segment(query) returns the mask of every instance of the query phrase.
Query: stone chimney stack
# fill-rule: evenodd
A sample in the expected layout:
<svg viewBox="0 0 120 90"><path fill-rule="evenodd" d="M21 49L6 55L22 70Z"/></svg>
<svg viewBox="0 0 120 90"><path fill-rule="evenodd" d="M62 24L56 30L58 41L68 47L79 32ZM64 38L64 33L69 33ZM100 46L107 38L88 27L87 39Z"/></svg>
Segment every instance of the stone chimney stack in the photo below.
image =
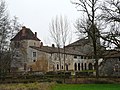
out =
<svg viewBox="0 0 120 90"><path fill-rule="evenodd" d="M52 47L55 48L55 46L56 45L52 44Z"/></svg>
<svg viewBox="0 0 120 90"><path fill-rule="evenodd" d="M35 37L37 37L37 32L35 32Z"/></svg>
<svg viewBox="0 0 120 90"><path fill-rule="evenodd" d="M24 25L22 28L22 36L25 36L26 32L24 31L26 31L26 27Z"/></svg>
<svg viewBox="0 0 120 90"><path fill-rule="evenodd" d="M43 46L43 42L40 43L40 48L44 47Z"/></svg>

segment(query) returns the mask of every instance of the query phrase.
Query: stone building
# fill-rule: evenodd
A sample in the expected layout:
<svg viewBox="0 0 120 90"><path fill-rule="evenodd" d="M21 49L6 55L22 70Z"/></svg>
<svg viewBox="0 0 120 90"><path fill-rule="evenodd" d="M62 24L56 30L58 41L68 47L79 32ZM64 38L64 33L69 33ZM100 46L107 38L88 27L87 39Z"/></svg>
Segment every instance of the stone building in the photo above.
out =
<svg viewBox="0 0 120 90"><path fill-rule="evenodd" d="M47 62L46 66L47 68L46 70L47 72L52 71L64 71L64 67L65 69L65 71L80 71L85 70L94 69L93 64L95 63L94 60L95 59L90 58L92 59L88 59L88 57L84 54L80 52L73 50L65 50L65 53L63 49L60 49L60 52L58 52L58 49L54 47L42 46L41 48L37 47L29 47L32 49L37 50L38 57L36 58L39 58L36 60L41 59L41 61L46 60ZM60 59L59 57L60 54ZM65 54L65 59L64 57Z"/></svg>
<svg viewBox="0 0 120 90"><path fill-rule="evenodd" d="M14 38L11 39L11 45L12 55L13 53L12 59L11 66L13 70L16 69L16 70L18 69L22 71L26 70L26 66L29 61L30 63L29 54L29 46L33 46L40 47L41 43L40 42L41 40L37 38L37 32L35 32L35 35L29 28L23 27L22 28L17 34Z"/></svg>
<svg viewBox="0 0 120 90"><path fill-rule="evenodd" d="M43 46L43 44L40 39L37 38L37 32L33 33L29 28L23 27L13 39L11 39L11 48L13 55L13 59L11 65L12 71L38 71L42 72L57 71L63 71L65 69L67 71L74 71L89 70L94 69L94 65L95 61L94 61L93 57L90 56L85 54L80 51L76 49L73 49L76 47L70 47L72 44L65 47L65 53L64 51L61 47L60 50L60 52L53 44L51 47L47 46ZM85 44L82 42L80 42L80 44ZM88 48L88 47L84 45L86 49ZM76 42L72 43L75 44ZM82 46L81 50L83 48Z"/></svg>
<svg viewBox="0 0 120 90"><path fill-rule="evenodd" d="M74 42L70 44L65 47L65 52L61 47L59 51L58 48L56 48L54 44L51 46L44 46L40 39L37 36L37 32L33 33L29 28L23 27L22 28L17 34L14 38L11 39L11 46L12 54L11 71L15 72L18 71L26 72L30 71L45 72L56 71L61 71L78 72L85 70L94 70L95 61L93 55L93 47L91 41L92 40L88 37L89 38L83 38ZM98 50L101 49L106 52L102 53L102 54L106 53L105 57L102 57L102 62L103 63L99 62L100 69L99 67L100 75L103 76L111 76L109 75L116 76L120 76L120 51L106 51L105 48L100 48L96 50ZM98 44L96 45L100 45L100 41L98 38ZM108 52L110 53L107 53Z"/></svg>
<svg viewBox="0 0 120 90"><path fill-rule="evenodd" d="M102 63L101 64L99 69L101 77L102 76L120 76L120 51L114 50L108 50L107 52L106 50L106 54Z"/></svg>

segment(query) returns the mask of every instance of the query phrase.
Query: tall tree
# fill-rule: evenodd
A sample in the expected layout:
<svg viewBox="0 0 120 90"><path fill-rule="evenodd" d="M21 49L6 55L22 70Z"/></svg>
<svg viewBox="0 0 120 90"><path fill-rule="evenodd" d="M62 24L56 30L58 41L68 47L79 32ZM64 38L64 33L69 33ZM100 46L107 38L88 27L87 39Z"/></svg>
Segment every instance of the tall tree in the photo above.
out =
<svg viewBox="0 0 120 90"><path fill-rule="evenodd" d="M102 12L101 15L100 14L102 20L104 21L105 25L107 25L108 29L107 27L107 34L102 37L105 41L109 41L107 42L113 44L119 48L120 48L120 36L119 38L120 34L120 0L105 0L105 3L104 1L101 7Z"/></svg>
<svg viewBox="0 0 120 90"><path fill-rule="evenodd" d="M56 15L56 18L51 21L50 28L50 32L51 36L55 43L58 49L59 56L60 66L60 71L61 69L61 61L60 52L60 48L63 48L64 50L64 71L65 69L65 46L70 38L68 37L70 37L69 32L70 34L70 30L68 21L66 17L61 17L63 16L57 17Z"/></svg>
<svg viewBox="0 0 120 90"><path fill-rule="evenodd" d="M23 58L26 58L25 56L26 56L25 50L24 47L21 50L22 53L19 52L12 45L12 43L10 42L9 46L10 46L10 55L11 55L11 62L10 62L10 67L19 67L20 64L23 62L21 60L23 60ZM9 33L9 41L14 38L14 37L21 29L22 28L22 24L20 24L20 22L18 21L18 17L15 16L11 19L11 22L10 22L10 33ZM20 57L16 57L16 55L18 55L18 52L20 56ZM23 57L22 59L21 57ZM18 64L18 62L20 63ZM22 56L22 55L24 55ZM12 69L12 68L11 69ZM12 70L11 70L12 71Z"/></svg>
<svg viewBox="0 0 120 90"><path fill-rule="evenodd" d="M6 71L5 68L6 68L5 61L7 59L3 58L5 57L5 55L8 45L8 37L10 29L10 23L8 14L6 9L6 5L4 1L2 0L0 0L0 77L1 75L1 74L5 72Z"/></svg>
<svg viewBox="0 0 120 90"><path fill-rule="evenodd" d="M78 29L79 33L83 33L86 37L87 34L88 38L90 38L93 48L94 57L95 61L96 76L98 79L99 75L98 68L98 64L99 56L97 50L99 48L98 44L99 46L100 42L98 42L98 40L100 36L100 30L98 20L97 22L98 18L97 15L98 15L97 13L99 9L99 4L98 0L78 0L75 2L73 1L72 3L76 5L78 10L79 11L83 12L83 17L80 22L79 20L77 23L77 31Z"/></svg>
<svg viewBox="0 0 120 90"><path fill-rule="evenodd" d="M11 18L10 27L11 27L10 30L10 35L9 36L11 40L19 31L22 27L22 24L18 21L18 17L14 16L12 20Z"/></svg>
<svg viewBox="0 0 120 90"><path fill-rule="evenodd" d="M4 48L5 49L7 45L7 42L8 34L10 30L10 23L8 13L6 11L5 2L1 0L0 1L0 49L2 52Z"/></svg>

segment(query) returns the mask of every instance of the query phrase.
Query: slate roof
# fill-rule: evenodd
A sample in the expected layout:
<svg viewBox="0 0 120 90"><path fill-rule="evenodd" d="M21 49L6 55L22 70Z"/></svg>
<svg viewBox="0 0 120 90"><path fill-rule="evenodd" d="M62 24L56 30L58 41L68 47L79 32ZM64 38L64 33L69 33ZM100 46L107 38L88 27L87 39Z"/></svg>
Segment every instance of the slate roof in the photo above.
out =
<svg viewBox="0 0 120 90"><path fill-rule="evenodd" d="M41 51L48 53L58 53L58 48L54 47L44 46L40 47L42 48L38 47L30 46L31 48ZM86 55L78 51L72 50L65 50L65 54L74 55L80 55L84 56ZM62 48L60 48L60 53L63 53L64 55L64 49Z"/></svg>
<svg viewBox="0 0 120 90"><path fill-rule="evenodd" d="M89 39L83 38L81 39L76 41L66 46L67 47L80 46L84 46L84 45L89 43L90 42Z"/></svg>
<svg viewBox="0 0 120 90"><path fill-rule="evenodd" d="M23 27L16 35L15 37L11 39L11 41L15 41L26 40L31 40L42 41L35 36L35 35L29 28ZM23 33L23 29L24 31L24 36L22 35Z"/></svg>
<svg viewBox="0 0 120 90"><path fill-rule="evenodd" d="M112 50L107 50L105 53L105 58L113 58L120 57L120 51Z"/></svg>

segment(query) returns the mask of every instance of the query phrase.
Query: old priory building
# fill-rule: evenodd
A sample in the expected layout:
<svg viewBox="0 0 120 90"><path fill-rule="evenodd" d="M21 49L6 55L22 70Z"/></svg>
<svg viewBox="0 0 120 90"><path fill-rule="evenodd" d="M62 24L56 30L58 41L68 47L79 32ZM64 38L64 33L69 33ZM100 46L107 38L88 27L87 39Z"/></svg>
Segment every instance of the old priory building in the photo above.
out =
<svg viewBox="0 0 120 90"><path fill-rule="evenodd" d="M11 38L11 49L13 54L12 58L11 69L13 71L38 71L42 72L57 71L63 70L65 69L67 71L75 71L90 70L94 69L94 64L95 62L92 56L89 56L85 54L78 50L74 49L74 46L71 50L70 46L75 44L76 42L67 46L66 45L65 53L62 47L58 53L58 50L53 43L53 45L49 46L43 46L43 44L39 38L37 36L37 32L33 33L29 28L23 27L22 28L12 40ZM64 56L65 54L65 58L64 60ZM85 43L80 42L83 44Z"/></svg>
<svg viewBox="0 0 120 90"><path fill-rule="evenodd" d="M23 27L22 28L17 34L14 38L11 39L11 47L12 55L11 70L13 72L27 72L32 71L43 72L43 73L52 71L56 72L59 71L74 72L79 72L85 70L95 70L94 66L95 64L95 60L93 56L93 49L92 45L91 40L88 36L88 38L83 38L74 42L70 44L65 47L65 52L63 48L60 48L60 50L57 49L53 43L51 46L44 46L43 42L37 37L37 32L33 33L29 28ZM104 76L108 76L110 75L115 76L119 76L120 74L120 51L113 50L115 51L109 51L111 50L106 51L105 48L98 47L97 49L98 51L102 49L106 52L102 52L101 55L102 55L107 52L110 52L106 54L105 57L102 57L102 62L103 63L99 62L99 69L100 75ZM98 37L97 41L97 45L100 45L100 41Z"/></svg>

